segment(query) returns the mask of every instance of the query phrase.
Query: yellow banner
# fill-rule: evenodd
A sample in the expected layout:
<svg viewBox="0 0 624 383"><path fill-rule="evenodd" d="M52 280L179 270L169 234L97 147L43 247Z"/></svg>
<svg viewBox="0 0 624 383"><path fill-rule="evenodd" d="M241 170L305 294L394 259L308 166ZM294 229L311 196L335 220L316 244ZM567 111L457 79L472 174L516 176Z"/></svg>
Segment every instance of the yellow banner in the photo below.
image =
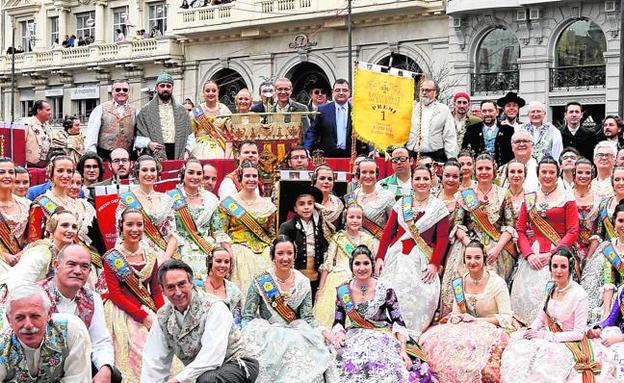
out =
<svg viewBox="0 0 624 383"><path fill-rule="evenodd" d="M408 139L411 127L411 120L414 98L415 80L411 77L404 77L360 68L356 68L354 75L354 88L352 122L354 130L359 139L371 144L378 150L385 150L390 146L403 145Z"/></svg>

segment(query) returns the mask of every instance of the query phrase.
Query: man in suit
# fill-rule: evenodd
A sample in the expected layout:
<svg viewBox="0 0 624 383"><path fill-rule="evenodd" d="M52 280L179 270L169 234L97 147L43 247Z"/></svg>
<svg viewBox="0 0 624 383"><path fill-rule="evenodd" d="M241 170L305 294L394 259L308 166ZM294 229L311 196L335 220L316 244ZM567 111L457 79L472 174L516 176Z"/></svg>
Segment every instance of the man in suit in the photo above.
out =
<svg viewBox="0 0 624 383"><path fill-rule="evenodd" d="M321 85L320 82L315 82L308 87L308 93L310 100L307 105L309 112L317 112L320 106L326 104L328 100L327 93L325 85ZM316 115L313 114L309 116L309 118L312 124L314 122Z"/></svg>
<svg viewBox="0 0 624 383"><path fill-rule="evenodd" d="M279 78L275 84L275 89L276 101L272 106L271 112L277 113L309 112L308 108L303 104L297 102L291 98L292 94L292 84L290 80L286 78ZM301 137L305 137L305 135L310 126L310 121L307 115L302 115L301 119L302 123L302 133ZM265 112L265 103L254 105L251 110L254 112L259 113ZM290 117L288 116L283 120L287 123L290 122Z"/></svg>
<svg viewBox="0 0 624 383"><path fill-rule="evenodd" d="M349 158L351 155L351 142L352 130L351 111L352 107L348 101L350 96L350 87L348 82L343 79L337 79L334 85L332 92L333 101L327 104L320 106L318 110L320 114L316 116L314 123L310 128L305 137L303 146L308 150L317 149L323 150L325 157L336 158ZM358 141L356 144L358 153L367 153L366 146L362 144Z"/></svg>
<svg viewBox="0 0 624 383"><path fill-rule="evenodd" d="M586 127L581 126L581 122L583 115L583 109L581 104L575 101L572 101L567 104L565 108L565 124L560 129L563 143L563 147L573 147L577 149L584 158L591 159L593 156L593 150L597 142L595 133Z"/></svg>
<svg viewBox="0 0 624 383"><path fill-rule="evenodd" d="M470 149L477 155L483 152L487 152L494 157L497 164L502 165L507 163L513 158L513 154L511 146L511 138L514 133L514 128L509 125L502 125L497 123L498 109L495 101L489 100L485 100L481 102L482 122L468 126L462 144L462 149Z"/></svg>
<svg viewBox="0 0 624 383"><path fill-rule="evenodd" d="M172 96L174 82L172 76L166 72L161 72L157 79L156 90L156 96L138 112L136 119L137 124L135 144L136 149L148 148L150 153L160 160L165 159L173 160L178 159L186 159L192 151L195 140L191 125L191 120L188 112L184 106L175 103Z"/></svg>

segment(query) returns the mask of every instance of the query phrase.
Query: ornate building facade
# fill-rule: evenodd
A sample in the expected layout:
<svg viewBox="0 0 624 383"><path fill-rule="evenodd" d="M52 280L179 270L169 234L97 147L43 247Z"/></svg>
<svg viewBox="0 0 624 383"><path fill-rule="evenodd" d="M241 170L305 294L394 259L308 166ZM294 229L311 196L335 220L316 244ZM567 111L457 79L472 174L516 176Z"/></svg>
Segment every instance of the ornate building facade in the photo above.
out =
<svg viewBox="0 0 624 383"><path fill-rule="evenodd" d="M17 54L9 54L12 43L12 33L2 34L2 52L8 52L0 57L1 119L10 119L12 64L14 56L16 88L14 93L17 117L25 117L35 99L47 99L51 104L55 118L74 113L85 119L96 105L109 99L111 79L128 78L131 89L131 100L139 106L148 101L158 73L165 68L175 79L174 95L179 102L187 98L200 102L202 84L213 79L219 84L222 102L232 105L234 96L239 89L247 87L257 99L259 86L266 78L288 77L293 81L293 95L301 101L307 101L306 87L316 80L329 86L338 78L346 78L348 73L347 24L346 2L342 0L241 0L219 5L209 5L210 1L87 0L8 0L3 3L1 23L4 31L14 31ZM436 68L448 67L448 21L442 0L405 0L397 1L353 0L353 59L435 74ZM66 36L76 35L76 40L94 40L88 44L67 48L61 45Z"/></svg>
<svg viewBox="0 0 624 383"><path fill-rule="evenodd" d="M449 52L459 88L470 89L474 102L502 96L508 91L515 91L528 101L537 100L544 102L550 109L548 119L556 123L562 122L565 103L579 100L585 107L587 124L599 124L606 114L617 114L619 79L619 1L589 0L580 1L510 0L498 0L494 8L491 1L483 0L448 0L447 9L449 16Z"/></svg>

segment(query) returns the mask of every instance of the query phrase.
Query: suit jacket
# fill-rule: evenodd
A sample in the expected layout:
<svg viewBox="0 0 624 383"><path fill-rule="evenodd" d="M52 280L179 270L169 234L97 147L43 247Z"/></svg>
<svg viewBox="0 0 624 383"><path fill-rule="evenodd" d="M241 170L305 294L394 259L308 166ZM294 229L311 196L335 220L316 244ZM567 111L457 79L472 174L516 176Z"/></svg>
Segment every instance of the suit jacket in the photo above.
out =
<svg viewBox="0 0 624 383"><path fill-rule="evenodd" d="M514 127L507 125L503 125L497 124L499 130L495 140L494 149L494 159L498 165L506 164L508 162L513 158L513 153L511 149L511 138L514 133ZM466 130L462 144L462 149L469 149L473 151L476 156L485 151L485 143L483 135L483 129L484 123L480 121L480 123L468 126Z"/></svg>
<svg viewBox="0 0 624 383"><path fill-rule="evenodd" d="M581 125L574 136L572 134L565 124L559 128L562 136L563 147L573 147L577 149L583 157L584 157L592 161L594 148L597 142L597 138L594 132L587 128L582 126Z"/></svg>
<svg viewBox="0 0 624 383"><path fill-rule="evenodd" d="M309 111L306 105L297 102L291 99L288 106L286 110L287 113L296 112L307 112ZM310 126L310 118L306 115L302 117L301 136L301 140L305 137L306 133ZM251 111L257 113L264 113L265 109L264 105L261 101L252 106ZM273 103L271 111L273 113L277 112L277 103ZM290 115L285 118L286 123L290 122Z"/></svg>
<svg viewBox="0 0 624 383"><path fill-rule="evenodd" d="M159 108L159 98L156 96L137 113L136 120L136 136L148 137L151 141L164 144L162 135L162 131L160 123ZM188 138L193 133L192 130L191 120L188 111L181 105L177 104L171 98L173 109L175 129L175 159L183 159Z"/></svg>
<svg viewBox="0 0 624 383"><path fill-rule="evenodd" d="M296 251L294 268L299 270L306 269L307 263L306 236L299 216L296 216L281 224L278 233L286 235L295 242L297 251ZM319 218L315 228L315 243L314 266L314 270L318 271L320 266L324 260L324 255L328 247L328 244L323 234L322 225L322 215L319 213Z"/></svg>
<svg viewBox="0 0 624 383"><path fill-rule="evenodd" d="M315 120L304 139L303 146L309 150L320 149L324 151L326 157L350 157L352 141L352 118L351 120L352 105L347 102L347 115L346 149L342 150L337 147L337 130L335 102L330 102L319 107L318 111L320 114L316 115ZM368 147L358 140L356 143L356 149L359 154L368 154Z"/></svg>

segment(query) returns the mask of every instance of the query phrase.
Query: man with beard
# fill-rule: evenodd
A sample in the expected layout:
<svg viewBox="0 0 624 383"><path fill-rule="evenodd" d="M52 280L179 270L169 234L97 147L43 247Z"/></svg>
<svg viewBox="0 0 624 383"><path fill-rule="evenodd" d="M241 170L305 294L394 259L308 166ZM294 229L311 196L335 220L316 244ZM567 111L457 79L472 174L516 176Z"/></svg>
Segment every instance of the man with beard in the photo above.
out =
<svg viewBox="0 0 624 383"><path fill-rule="evenodd" d="M508 92L505 96L497 100L497 105L503 109L503 117L500 123L502 125L507 125L511 126L516 130L522 127L523 124L518 119L520 109L525 106L526 103L524 99L520 97L514 92Z"/></svg>
<svg viewBox="0 0 624 383"><path fill-rule="evenodd" d="M480 123L482 119L469 115L470 97L468 93L464 92L458 92L453 97L453 109L452 113L455 125L458 143L463 143L464 135L468 126L474 125Z"/></svg>
<svg viewBox="0 0 624 383"><path fill-rule="evenodd" d="M426 156L430 157L437 162L445 162L448 158L455 157L459 151L456 130L452 115L448 107L442 103L436 101L439 90L437 84L432 80L427 80L422 83L423 97L421 101L415 101L412 116L411 129L407 145L410 150L414 152L420 152L421 156Z"/></svg>
<svg viewBox="0 0 624 383"><path fill-rule="evenodd" d="M132 152L135 133L135 128L136 108L131 105L128 101L129 97L129 85L127 80L117 80L113 82L111 92L113 100L99 105L93 110L89 118L85 143L86 152L97 152L104 161L110 160L111 151L117 148L122 148L129 152Z"/></svg>
<svg viewBox="0 0 624 383"><path fill-rule="evenodd" d="M174 82L172 76L166 72L161 72L157 79L156 88L156 96L140 110L137 116L137 135L134 146L139 149L147 148L152 155L158 160L186 159L191 151L195 142L195 138L193 133L189 114L184 106L175 103L172 97Z"/></svg>
<svg viewBox="0 0 624 383"><path fill-rule="evenodd" d="M130 170L132 166L129 154L124 148L117 148L110 153L112 177L103 181L94 184L91 186L103 186L125 184L129 184L130 176Z"/></svg>
<svg viewBox="0 0 624 383"><path fill-rule="evenodd" d="M598 133L597 138L598 142L606 140L611 142L615 144L618 149L624 148L624 139L622 135L623 123L620 117L616 115L607 115L602 122L602 130Z"/></svg>
<svg viewBox="0 0 624 383"><path fill-rule="evenodd" d="M84 324L77 316L65 314L50 314L51 303L46 293L37 285L30 283L24 283L9 291L6 304L7 316L10 328L5 328L0 337L0 382L27 382L52 383L91 382L90 356L91 350L90 337Z"/></svg>
<svg viewBox="0 0 624 383"><path fill-rule="evenodd" d="M478 154L486 152L493 156L497 164L506 164L513 156L511 149L511 138L514 132L514 128L508 125L501 125L497 123L498 109L496 103L491 100L485 100L481 102L481 110L483 121L477 124L469 126L466 131L462 145L462 149L469 149Z"/></svg>
<svg viewBox="0 0 624 383"><path fill-rule="evenodd" d="M593 154L593 149L596 144L596 137L594 132L585 127L581 126L581 121L583 117L583 109L580 103L574 101L568 103L565 108L565 124L560 129L562 137L563 147L573 147L577 149L583 157L590 159Z"/></svg>

